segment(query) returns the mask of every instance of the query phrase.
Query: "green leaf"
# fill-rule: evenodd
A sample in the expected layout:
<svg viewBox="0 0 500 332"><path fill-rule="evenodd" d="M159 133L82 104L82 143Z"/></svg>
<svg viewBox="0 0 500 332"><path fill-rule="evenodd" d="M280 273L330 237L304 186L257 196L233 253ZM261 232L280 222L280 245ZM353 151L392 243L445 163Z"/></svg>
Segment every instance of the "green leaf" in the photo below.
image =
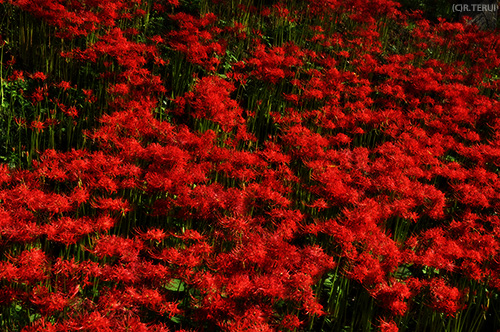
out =
<svg viewBox="0 0 500 332"><path fill-rule="evenodd" d="M165 287L167 290L179 292L183 292L185 289L185 283L182 281L178 279L172 279L169 284Z"/></svg>

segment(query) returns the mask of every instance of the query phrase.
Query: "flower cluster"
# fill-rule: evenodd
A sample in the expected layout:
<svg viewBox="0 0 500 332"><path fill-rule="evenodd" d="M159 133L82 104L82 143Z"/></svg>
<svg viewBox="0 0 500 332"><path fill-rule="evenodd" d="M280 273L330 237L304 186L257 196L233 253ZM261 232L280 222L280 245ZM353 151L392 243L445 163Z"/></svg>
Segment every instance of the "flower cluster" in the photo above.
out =
<svg viewBox="0 0 500 332"><path fill-rule="evenodd" d="M201 7L175 1L8 1L0 6L23 30L19 37L6 26L1 40L17 40L1 47L1 55L13 59L2 63L2 105L7 110L0 123L9 135L0 137L4 164L0 164L0 244L3 254L0 263L0 312L4 329L27 331L272 331L368 329L376 324L381 331L438 329L436 322L474 331L494 322L490 301L497 303L500 290L500 126L498 34L447 22L431 23L418 14L407 14L393 1L294 1L254 6L236 1L201 1ZM43 50L47 62L41 62L20 51L33 45L24 37L36 23L58 51Z"/></svg>

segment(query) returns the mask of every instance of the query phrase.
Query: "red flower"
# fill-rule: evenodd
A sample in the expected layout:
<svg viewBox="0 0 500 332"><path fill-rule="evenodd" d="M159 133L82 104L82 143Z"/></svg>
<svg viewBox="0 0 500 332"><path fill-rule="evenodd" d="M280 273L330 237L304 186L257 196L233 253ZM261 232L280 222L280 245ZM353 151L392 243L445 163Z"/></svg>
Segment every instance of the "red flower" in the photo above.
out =
<svg viewBox="0 0 500 332"><path fill-rule="evenodd" d="M37 72L35 73L30 75L30 78L35 79L39 79L37 80L44 81L46 79L46 75L42 72Z"/></svg>
<svg viewBox="0 0 500 332"><path fill-rule="evenodd" d="M10 181L10 174L8 166L5 164L1 164L0 167L0 186Z"/></svg>
<svg viewBox="0 0 500 332"><path fill-rule="evenodd" d="M93 95L93 91L92 90L82 89L82 91L84 94L86 99L84 100L88 103L92 103L96 101L98 99Z"/></svg>
<svg viewBox="0 0 500 332"><path fill-rule="evenodd" d="M45 126L44 122L38 121L34 120L36 121L32 121L31 126L31 128L36 130L37 133L43 132Z"/></svg>
<svg viewBox="0 0 500 332"><path fill-rule="evenodd" d="M149 240L159 242L163 241L168 235L165 233L163 229L153 228L149 228L146 232L142 232L138 230L137 232L140 238L144 240Z"/></svg>
<svg viewBox="0 0 500 332"><path fill-rule="evenodd" d="M60 81L60 82L56 84L56 86L64 90L65 92L68 89L72 88L70 82L64 81Z"/></svg>
<svg viewBox="0 0 500 332"><path fill-rule="evenodd" d="M52 221L50 224L44 225L43 229L47 235L48 239L68 245L74 244L82 237L94 231L94 229L92 225L87 217L84 218L74 219L67 217L62 217L56 221Z"/></svg>
<svg viewBox="0 0 500 332"><path fill-rule="evenodd" d="M286 315L282 320L280 324L282 327L291 331L293 331L300 328L302 326L303 322L299 320L299 318L295 315Z"/></svg>
<svg viewBox="0 0 500 332"><path fill-rule="evenodd" d="M398 332L399 330L396 323L393 321L380 320L380 331L383 332Z"/></svg>
<svg viewBox="0 0 500 332"><path fill-rule="evenodd" d="M93 201L91 204L92 207L98 209L112 211L120 211L122 215L130 211L130 207L129 202L120 198L115 199L111 198L99 197Z"/></svg>
<svg viewBox="0 0 500 332"><path fill-rule="evenodd" d="M44 100L47 95L47 92L45 88L43 87L36 87L35 90L31 96L31 100L33 105L35 105Z"/></svg>
<svg viewBox="0 0 500 332"><path fill-rule="evenodd" d="M436 310L444 313L450 316L455 316L453 315L464 306L461 303L462 295L460 291L455 287L448 286L445 281L439 278L433 278L429 284L430 293L431 299L430 307Z"/></svg>
<svg viewBox="0 0 500 332"><path fill-rule="evenodd" d="M194 117L198 119L209 119L221 125L226 132L230 130L243 121L242 116L242 109L235 100L231 99L230 95L236 88L230 83L217 76L209 76L201 79L195 86L194 91L187 94L187 99L192 107Z"/></svg>
<svg viewBox="0 0 500 332"><path fill-rule="evenodd" d="M45 271L48 266L48 260L46 255L41 249L37 248L32 248L34 249L24 251L16 257L14 258L14 262L19 266L18 273L18 277L20 281L31 283L35 283L49 278Z"/></svg>
<svg viewBox="0 0 500 332"><path fill-rule="evenodd" d="M93 249L94 250L88 250L100 258L107 256L118 256L122 260L126 262L130 262L137 261L139 256L139 252L143 249L143 245L142 241L129 239L124 238L113 235L109 236L105 236L98 240Z"/></svg>
<svg viewBox="0 0 500 332"><path fill-rule="evenodd" d="M33 291L30 301L39 307L42 314L50 316L57 312L61 312L67 307L69 303L69 299L65 295L60 293L50 292L46 287L42 286L37 286Z"/></svg>

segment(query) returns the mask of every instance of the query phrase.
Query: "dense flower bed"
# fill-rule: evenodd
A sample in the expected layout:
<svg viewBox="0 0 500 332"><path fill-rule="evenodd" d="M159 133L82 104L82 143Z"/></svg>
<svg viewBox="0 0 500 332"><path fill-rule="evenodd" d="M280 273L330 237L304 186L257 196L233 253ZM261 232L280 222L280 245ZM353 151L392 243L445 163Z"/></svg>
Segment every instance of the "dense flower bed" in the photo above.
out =
<svg viewBox="0 0 500 332"><path fill-rule="evenodd" d="M5 0L0 1L1 24L0 205L0 330L11 331L398 331L480 331L486 327L500 329L500 178L499 32L484 32L461 23L429 22L418 12L405 12L396 1L273 1Z"/></svg>

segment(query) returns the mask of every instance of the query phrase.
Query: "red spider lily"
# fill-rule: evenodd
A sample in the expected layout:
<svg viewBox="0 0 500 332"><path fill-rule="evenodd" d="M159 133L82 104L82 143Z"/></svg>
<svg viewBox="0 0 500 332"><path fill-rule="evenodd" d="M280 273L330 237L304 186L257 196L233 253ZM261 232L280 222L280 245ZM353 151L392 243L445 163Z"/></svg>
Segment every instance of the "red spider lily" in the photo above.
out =
<svg viewBox="0 0 500 332"><path fill-rule="evenodd" d="M462 257L463 253L462 248L452 239L446 238L444 230L440 228L434 228L423 233L423 236L420 242L423 246L417 252L421 256L414 261L419 262L423 265L434 267L438 269L443 269L451 271L454 271L456 267L453 261ZM424 245L427 243L431 245Z"/></svg>
<svg viewBox="0 0 500 332"><path fill-rule="evenodd" d="M444 280L437 278L433 278L429 283L429 287L431 298L431 303L429 304L433 309L444 313L448 315L453 315L464 306L460 303L463 295L461 293L456 287L452 287L448 286Z"/></svg>
<svg viewBox="0 0 500 332"><path fill-rule="evenodd" d="M228 324L225 328L229 331L234 331L257 330L267 332L273 331L273 330L266 321L267 313L258 306L246 310L242 314L235 317L235 321Z"/></svg>
<svg viewBox="0 0 500 332"><path fill-rule="evenodd" d="M142 241L129 239L126 239L112 235L113 236L106 236L99 239L92 249L88 251L101 258L107 256L115 256L119 257L122 261L127 262L132 262L138 260L139 256L139 252L143 249L143 245Z"/></svg>
<svg viewBox="0 0 500 332"><path fill-rule="evenodd" d="M214 162L221 163L215 167L215 170L226 173L229 177L238 179L244 181L248 181L256 178L257 172L253 169L261 169L265 164L257 155L243 151L231 151L227 149L214 149L212 156Z"/></svg>
<svg viewBox="0 0 500 332"><path fill-rule="evenodd" d="M34 0L29 2L23 1L12 1L13 4L37 17L41 18L46 22L61 29L57 33L58 37L69 39L79 36L86 35L96 30L100 25L111 27L116 25L116 20L120 17L127 17L130 15L127 10L135 7L131 5L136 1L114 1L104 4L96 2L88 2L85 6L78 2L74 3L61 3L61 1L56 0L49 2ZM134 14L139 15L144 13L137 9ZM171 5L175 5L176 1L170 1Z"/></svg>
<svg viewBox="0 0 500 332"><path fill-rule="evenodd" d="M62 294L58 293L49 292L47 288L43 286L37 286L33 291L33 293L30 299L31 302L39 307L42 314L45 315L50 315L56 312L61 312L69 305L69 301L67 297Z"/></svg>
<svg viewBox="0 0 500 332"><path fill-rule="evenodd" d="M383 332L398 332L399 330L396 323L393 321L380 320L380 331Z"/></svg>
<svg viewBox="0 0 500 332"><path fill-rule="evenodd" d="M45 128L45 123L40 121L32 121L31 126L32 129L36 130L37 133L43 132Z"/></svg>
<svg viewBox="0 0 500 332"><path fill-rule="evenodd" d="M100 331L112 331L113 327L110 318L107 318L105 314L104 315L97 311L93 311L86 314L82 320L83 324L81 325L83 329L89 330Z"/></svg>
<svg viewBox="0 0 500 332"><path fill-rule="evenodd" d="M366 253L361 253L357 258L355 264L351 270L347 272L349 277L365 285L375 285L383 282L385 273L381 265L379 260L370 255Z"/></svg>
<svg viewBox="0 0 500 332"><path fill-rule="evenodd" d="M111 217L107 215L103 215L98 217L94 220L94 227L96 231L108 231L113 227L114 227L117 221L116 219Z"/></svg>
<svg viewBox="0 0 500 332"><path fill-rule="evenodd" d="M28 76L32 79L43 81L46 80L47 76L42 72L37 72L33 74L31 74Z"/></svg>
<svg viewBox="0 0 500 332"><path fill-rule="evenodd" d="M57 86L59 88L64 90L65 91L72 88L71 83L66 81L61 81L54 85Z"/></svg>
<svg viewBox="0 0 500 332"><path fill-rule="evenodd" d="M285 6L283 3L279 3L272 6L273 10L273 13L279 17L284 18L282 17L287 17L289 13L289 11Z"/></svg>
<svg viewBox="0 0 500 332"><path fill-rule="evenodd" d="M74 244L82 237L89 234L94 231L93 225L88 218L80 218L75 220L68 217L63 217L56 221L53 221L49 224L45 225L42 228L45 234L47 234L48 239L65 244L65 245Z"/></svg>
<svg viewBox="0 0 500 332"><path fill-rule="evenodd" d="M30 332L41 331L41 330L49 332L61 332L65 330L66 328L65 326L57 323L54 323L46 321L46 318L42 316L42 317L34 321L32 325L27 327L25 327L20 331L25 332Z"/></svg>
<svg viewBox="0 0 500 332"><path fill-rule="evenodd" d="M217 19L213 13L209 13L199 19L184 13L179 13L175 15L171 15L172 19L178 22L180 29L179 31L173 31L169 33L171 47L176 50L186 54L188 61L201 66L210 71L214 71L219 61L215 56L223 56L225 52L225 47L216 41L212 41L213 35L217 35L219 31L214 28L210 29L209 26L215 23Z"/></svg>
<svg viewBox="0 0 500 332"><path fill-rule="evenodd" d="M235 126L243 121L241 116L242 110L236 101L230 98L230 93L234 91L235 87L228 82L216 76L202 78L196 85L193 91L185 96L192 108L192 115L196 118L202 118L209 119L220 124L225 131L229 131Z"/></svg>
<svg viewBox="0 0 500 332"><path fill-rule="evenodd" d="M89 201L90 195L89 191L84 187L75 187L69 197L72 202L76 202L77 204L78 205L82 205L81 204Z"/></svg>
<svg viewBox="0 0 500 332"><path fill-rule="evenodd" d="M171 235L184 241L191 240L193 240L199 242L206 240L205 236L194 230L187 230L181 235L173 234Z"/></svg>
<svg viewBox="0 0 500 332"><path fill-rule="evenodd" d="M21 185L9 191L9 197L4 201L12 207L24 207L28 210L42 212L47 212L53 214L55 214L72 210L70 203L65 196L51 193L47 194L40 190L36 189L30 189L25 185Z"/></svg>
<svg viewBox="0 0 500 332"><path fill-rule="evenodd" d="M132 263L128 263L125 265L106 265L102 270L102 279L111 282L121 284L132 284L140 282L140 278L136 270L136 265ZM121 305L121 303L117 303L117 305Z"/></svg>
<svg viewBox="0 0 500 332"><path fill-rule="evenodd" d="M248 199L258 208L262 208L266 203L273 207L275 206L288 207L292 202L288 199L281 193L277 191L273 188L268 186L264 186L254 183L253 183L248 186L246 190Z"/></svg>
<svg viewBox="0 0 500 332"><path fill-rule="evenodd" d="M240 6L227 25L212 13L201 17L172 11L170 18L180 27L157 25L174 1L150 4L133 1L40 2L12 1L14 5L57 29L57 35L82 36L70 44L89 45L82 49L64 50L68 61L54 61L54 66L62 65L61 77L76 79L69 71L78 67L76 60L96 64L96 81L78 81L87 103L68 103L73 82L39 86L33 80L45 80L43 72L29 75L32 81L21 82L22 74L13 72L1 91L12 96L20 85L28 92L15 95L19 102L28 101L40 115L17 120L21 137L27 122L39 137L49 137L56 128L51 109L61 109L63 121L75 119L74 135L84 128L89 150L45 151L28 172L0 167L0 244L18 255L1 263L0 276L11 290L23 282L29 291L6 295L6 302L33 306L43 315L26 330L166 330L162 324L146 324L145 318L182 314L195 327L229 330L297 329L311 315L331 314L332 304L323 291L331 277L352 279L371 294L389 315L380 320L380 330L398 330L392 316L405 315L415 296L434 310L450 314L464 307L458 285L461 277L491 287L499 288L498 240L500 229L496 211L498 207L498 103L494 103L494 70L499 64L495 47L483 35L441 22L437 29L421 18L413 29L405 23L396 3L388 1L309 2L298 10L293 3L280 3L268 8ZM159 98L171 84L170 66L165 66L164 45L185 56L197 76L182 97ZM394 42L381 34L387 29L423 40L409 41L403 55L387 55L380 46ZM457 54L467 61L431 60L435 47L460 48ZM110 235L131 217L142 223L135 237ZM96 128L90 128L78 113L91 117L97 101L108 102ZM275 136L258 133L262 113ZM169 31L148 39L141 25ZM55 259L59 246L63 256L78 252L80 260ZM78 251L77 242L88 243L90 255ZM425 53L414 51L424 41L430 48ZM41 243L48 251L23 249ZM332 291L347 292L350 288L334 285ZM123 211L123 221L113 217L113 211ZM178 292L167 284L172 280L180 284ZM272 37L274 25L284 30ZM375 7L381 9L376 19L371 13ZM256 109L243 110L243 105L255 105ZM259 21L262 33L252 28ZM229 23L236 18L247 25ZM320 326L315 317L311 328ZM289 37L296 42L277 41ZM468 67L469 59L480 58ZM304 30L308 36L293 35Z"/></svg>
<svg viewBox="0 0 500 332"><path fill-rule="evenodd" d="M31 101L33 105L36 105L44 100L48 96L47 87L48 86L43 86L45 87L37 87L31 96Z"/></svg>
<svg viewBox="0 0 500 332"><path fill-rule="evenodd" d="M41 249L37 248L32 248L34 249L22 251L18 256L11 258L15 265L20 266L15 270L11 272L17 271L14 278L19 282L34 283L47 279L48 277L46 270L48 264L48 260L46 255Z"/></svg>
<svg viewBox="0 0 500 332"><path fill-rule="evenodd" d="M302 126L298 125L290 128L284 136L283 139L287 145L295 147L294 155L295 154L304 160L312 157L320 159L324 153L324 149L328 144L328 140L323 137L319 134L313 133L308 129Z"/></svg>
<svg viewBox="0 0 500 332"><path fill-rule="evenodd" d="M169 234L165 233L163 229L153 228L154 229L150 228L145 232L141 232L140 230L137 230L137 234L138 234L140 238L146 241L147 240L159 242L163 241L168 235Z"/></svg>
<svg viewBox="0 0 500 332"><path fill-rule="evenodd" d="M24 73L23 71L13 70L12 74L7 78L7 82L8 80L9 82L21 80L24 81Z"/></svg>
<svg viewBox="0 0 500 332"><path fill-rule="evenodd" d="M0 164L0 185L9 184L10 180L10 175L9 168L6 164L2 164L1 166Z"/></svg>
<svg viewBox="0 0 500 332"><path fill-rule="evenodd" d="M260 153L268 162L289 164L288 163L290 162L291 158L289 155L283 154L281 150L279 145L272 142L266 142L266 148Z"/></svg>
<svg viewBox="0 0 500 332"><path fill-rule="evenodd" d="M297 316L293 315L286 315L280 323L280 326L287 329L292 330L299 328L303 325L303 321L302 323Z"/></svg>
<svg viewBox="0 0 500 332"><path fill-rule="evenodd" d="M392 280L390 284L381 284L376 286L374 290L371 291L372 295L380 301L382 306L390 310L392 314L397 315L404 316L408 308L406 301L412 296L412 294L408 286L405 284Z"/></svg>
<svg viewBox="0 0 500 332"><path fill-rule="evenodd" d="M143 305L156 311L161 311L165 310L168 306L174 306L171 311L170 309L168 314L172 316L181 312L175 308L176 304L174 303L165 303L165 299L163 295L156 289L149 289L145 287L141 289L137 289L131 286L125 288L125 292L121 296L121 300L129 305Z"/></svg>
<svg viewBox="0 0 500 332"><path fill-rule="evenodd" d="M98 197L94 202L91 202L91 206L94 208L103 210L114 211L119 211L123 214L122 215L130 211L130 206L128 202L128 201L120 199L106 198L102 197Z"/></svg>
<svg viewBox="0 0 500 332"><path fill-rule="evenodd" d="M300 50L297 46L291 43L288 44L283 47L275 47L266 52L266 47L258 41L252 58L246 62L254 68L255 68L250 75L255 75L258 79L275 84L285 77L295 77L294 71L289 70L293 67L303 65L302 57L306 54Z"/></svg>
<svg viewBox="0 0 500 332"><path fill-rule="evenodd" d="M84 94L86 98L85 101L88 103L93 103L97 100L95 96L93 95L93 91L89 89L82 89L82 91Z"/></svg>
<svg viewBox="0 0 500 332"><path fill-rule="evenodd" d="M2 271L0 275L2 279L8 282L11 281L16 281L20 278L20 273L19 268L14 265L14 264L6 262L0 262L0 265L2 269L1 271Z"/></svg>
<svg viewBox="0 0 500 332"><path fill-rule="evenodd" d="M165 249L158 255L151 256L152 257L163 260L171 264L191 269L197 266L201 266L205 259L212 251L212 247L205 243L204 242L194 244L187 248L183 250L178 250L173 248Z"/></svg>
<svg viewBox="0 0 500 332"><path fill-rule="evenodd" d="M40 226L35 223L34 220L33 215L25 210L21 209L12 209L13 211L12 216L6 213L2 213L3 218L0 224L1 226L0 233L7 241L18 242L32 242L41 235L41 231ZM18 222L21 220L23 222Z"/></svg>

